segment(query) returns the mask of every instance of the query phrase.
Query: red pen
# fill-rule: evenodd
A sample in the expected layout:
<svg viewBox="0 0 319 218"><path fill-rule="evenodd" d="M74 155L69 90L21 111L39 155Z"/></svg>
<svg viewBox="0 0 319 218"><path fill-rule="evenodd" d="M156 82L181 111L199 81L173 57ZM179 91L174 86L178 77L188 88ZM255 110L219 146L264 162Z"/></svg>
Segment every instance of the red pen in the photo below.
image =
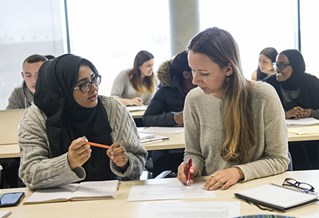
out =
<svg viewBox="0 0 319 218"><path fill-rule="evenodd" d="M191 176L190 169L192 166L192 160L190 157L187 164L187 168L186 183L187 187L188 186L190 182Z"/></svg>

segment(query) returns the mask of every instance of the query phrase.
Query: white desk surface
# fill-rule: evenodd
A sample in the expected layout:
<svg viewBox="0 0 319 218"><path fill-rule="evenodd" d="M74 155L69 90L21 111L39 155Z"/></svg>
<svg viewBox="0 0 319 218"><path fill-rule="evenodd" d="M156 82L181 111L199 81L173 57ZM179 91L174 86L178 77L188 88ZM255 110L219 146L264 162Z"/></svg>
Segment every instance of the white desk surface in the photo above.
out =
<svg viewBox="0 0 319 218"><path fill-rule="evenodd" d="M169 138L169 140L165 140L148 144L144 145L147 150L149 151L156 150L177 149L181 149L185 147L185 144L184 133L164 134L161 133L161 135L170 137ZM18 144L14 143L12 144L0 145L0 158L20 157ZM289 133L288 136L288 141L290 142L303 141L315 140L319 140L319 134L300 135Z"/></svg>
<svg viewBox="0 0 319 218"><path fill-rule="evenodd" d="M175 179L163 179L155 180L150 180L121 182L116 198L112 199L85 201L80 201L56 203L52 203L28 205L24 205L21 203L15 207L1 208L0 210L9 210L13 213L10 217L14 218L18 217L25 218L40 218L73 217L82 218L93 217L97 218L102 217L139 218L148 217L148 214L143 214L143 208L147 206L148 201L132 202L126 202L129 192L132 185L143 184L149 184L160 183L164 184ZM274 214L307 218L311 217L315 218L319 217L319 202L317 202L304 206L290 210L284 213L267 211L258 209L255 205L247 203L234 197L234 193L241 190L257 186L258 185L270 183L282 184L283 180L288 177L291 177L299 181L305 182L309 183L315 187L315 190L319 190L319 170L313 170L309 171L291 171L275 176L258 179L243 183L239 183L226 190L220 190L216 191L216 198L191 200L187 201L208 201L214 203L213 201L240 202L240 211L241 215L263 214ZM26 195L25 199L30 196L31 192L26 188L18 188L16 189L1 189L0 192L4 193L12 191L25 191ZM179 202L183 200L171 200L166 202Z"/></svg>

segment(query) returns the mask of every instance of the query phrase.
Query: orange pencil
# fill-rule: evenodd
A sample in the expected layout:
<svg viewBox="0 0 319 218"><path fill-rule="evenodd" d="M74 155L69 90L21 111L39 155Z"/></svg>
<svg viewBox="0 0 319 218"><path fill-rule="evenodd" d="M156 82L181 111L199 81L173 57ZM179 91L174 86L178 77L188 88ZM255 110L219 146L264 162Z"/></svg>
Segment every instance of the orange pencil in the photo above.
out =
<svg viewBox="0 0 319 218"><path fill-rule="evenodd" d="M85 142L88 144L92 146L98 147L106 149L109 149L110 147L110 146L102 144L95 143L91 142Z"/></svg>

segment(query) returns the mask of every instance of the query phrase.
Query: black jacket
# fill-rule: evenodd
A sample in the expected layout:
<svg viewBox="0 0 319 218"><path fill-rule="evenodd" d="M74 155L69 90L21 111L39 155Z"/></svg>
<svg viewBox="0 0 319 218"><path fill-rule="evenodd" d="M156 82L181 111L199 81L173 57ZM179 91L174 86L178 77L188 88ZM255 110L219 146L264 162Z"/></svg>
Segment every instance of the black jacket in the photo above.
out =
<svg viewBox="0 0 319 218"><path fill-rule="evenodd" d="M183 111L185 98L186 97L185 92L182 91L182 86L176 77L171 77L170 71L171 61L165 61L160 67L158 71L158 78L160 82L159 88L155 94L143 116L143 122L144 126L164 126L168 127L177 125L174 119L174 113Z"/></svg>

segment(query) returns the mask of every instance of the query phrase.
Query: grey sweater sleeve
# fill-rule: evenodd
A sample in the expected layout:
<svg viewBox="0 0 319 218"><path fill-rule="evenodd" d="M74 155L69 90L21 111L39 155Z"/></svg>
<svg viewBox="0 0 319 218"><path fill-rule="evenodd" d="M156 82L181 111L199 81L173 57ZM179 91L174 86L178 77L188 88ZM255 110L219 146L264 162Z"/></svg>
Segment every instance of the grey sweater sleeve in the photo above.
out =
<svg viewBox="0 0 319 218"><path fill-rule="evenodd" d="M112 128L112 136L113 142L119 141L121 145L125 147L129 157L129 166L125 172L121 172L119 168L110 160L111 168L112 172L118 176L129 179L138 179L144 169L147 156L147 152L145 148L141 145L140 140L135 123L129 112L123 104L115 98L111 97L103 97L102 101L107 111L108 116L110 124Z"/></svg>
<svg viewBox="0 0 319 218"><path fill-rule="evenodd" d="M19 172L19 176L30 189L36 189L60 186L63 185L79 181L85 178L85 173L83 168L79 168L72 171L68 163L66 153L54 158L51 158L48 142L45 130L45 117L35 105L31 105L26 112L19 126L18 136L21 156Z"/></svg>
<svg viewBox="0 0 319 218"><path fill-rule="evenodd" d="M19 88L15 88L12 92L11 95L8 100L8 104L6 108L7 109L18 109L25 108L26 101L25 96L24 96L22 87L17 87Z"/></svg>

